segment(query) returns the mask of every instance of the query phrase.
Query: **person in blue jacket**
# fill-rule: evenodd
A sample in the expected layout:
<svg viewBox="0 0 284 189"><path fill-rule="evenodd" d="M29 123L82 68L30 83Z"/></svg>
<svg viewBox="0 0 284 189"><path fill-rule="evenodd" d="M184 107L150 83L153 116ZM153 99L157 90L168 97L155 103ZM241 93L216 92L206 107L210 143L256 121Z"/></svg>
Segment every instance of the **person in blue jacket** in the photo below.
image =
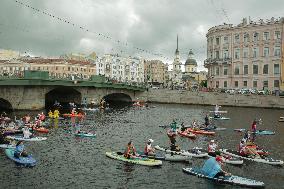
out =
<svg viewBox="0 0 284 189"><path fill-rule="evenodd" d="M19 141L16 145L16 146L15 150L14 155L16 158L20 158L22 156L23 157L27 157L28 155L26 151L23 149L25 148L23 142L24 141Z"/></svg>
<svg viewBox="0 0 284 189"><path fill-rule="evenodd" d="M207 160L204 164L202 168L203 173L207 175L209 177L214 178L212 177L226 176L230 176L231 174L227 172L222 169L223 162L223 158L220 156L215 156L217 157L212 157Z"/></svg>

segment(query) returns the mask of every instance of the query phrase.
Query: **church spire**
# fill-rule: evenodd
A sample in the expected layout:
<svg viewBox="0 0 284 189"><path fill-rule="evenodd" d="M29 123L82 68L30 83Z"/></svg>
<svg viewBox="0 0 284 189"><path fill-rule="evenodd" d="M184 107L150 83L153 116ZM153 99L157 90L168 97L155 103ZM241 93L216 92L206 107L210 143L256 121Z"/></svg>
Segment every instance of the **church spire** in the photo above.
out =
<svg viewBox="0 0 284 189"><path fill-rule="evenodd" d="M176 53L175 51L176 56L179 55L178 44L178 34L177 36L177 46Z"/></svg>

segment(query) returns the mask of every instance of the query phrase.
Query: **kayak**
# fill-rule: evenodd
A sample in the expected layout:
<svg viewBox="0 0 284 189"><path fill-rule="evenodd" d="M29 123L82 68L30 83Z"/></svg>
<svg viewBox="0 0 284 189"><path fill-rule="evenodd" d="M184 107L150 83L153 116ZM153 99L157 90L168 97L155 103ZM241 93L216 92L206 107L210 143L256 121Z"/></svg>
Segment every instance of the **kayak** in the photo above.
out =
<svg viewBox="0 0 284 189"><path fill-rule="evenodd" d="M44 133L48 133L49 131L49 130L43 127L38 127L40 128L33 128L33 130L39 132Z"/></svg>
<svg viewBox="0 0 284 189"><path fill-rule="evenodd" d="M158 166L162 165L162 161L160 160L158 160L146 158L141 157L133 158L128 159L123 156L123 153L117 152L106 152L106 156L114 159L127 162L135 164L143 165L148 166Z"/></svg>
<svg viewBox="0 0 284 189"><path fill-rule="evenodd" d="M82 114L63 114L64 117L79 117L80 118L85 116Z"/></svg>
<svg viewBox="0 0 284 189"><path fill-rule="evenodd" d="M282 165L283 163L283 161L281 160L275 160L271 158L254 158L242 156L239 153L239 152L231 150L225 149L222 149L218 150L225 154L235 157L241 158L247 160L256 161L254 162L264 163L272 165Z"/></svg>
<svg viewBox="0 0 284 189"><path fill-rule="evenodd" d="M191 157L200 158L208 157L208 154L200 151L198 150L194 150L190 151L192 152L183 150L177 151L173 151L169 149L163 148L157 145L156 144L155 149L156 149L164 152L170 154L180 155L187 156Z"/></svg>
<svg viewBox="0 0 284 189"><path fill-rule="evenodd" d="M14 148L12 149L16 148L16 146L11 144L0 144L0 148L8 149L9 148Z"/></svg>
<svg viewBox="0 0 284 189"><path fill-rule="evenodd" d="M185 132L178 131L178 133L180 136L189 138L194 139L196 138L196 135L190 132L184 131Z"/></svg>
<svg viewBox="0 0 284 189"><path fill-rule="evenodd" d="M208 179L214 181L214 182L223 183L234 185L238 185L241 186L258 188L262 188L266 185L262 182L258 181L234 175L228 176L210 177L205 174L204 173L200 168L183 168L183 171L186 173L199 177Z"/></svg>
<svg viewBox="0 0 284 189"><path fill-rule="evenodd" d="M257 135L273 135L276 133L274 131L266 130L256 130L256 132L251 132ZM241 128L239 129L234 129L234 131L243 132L247 131L246 130L246 129Z"/></svg>
<svg viewBox="0 0 284 189"><path fill-rule="evenodd" d="M212 131L200 130L195 130L191 128L189 128L186 130L195 134L200 134L209 135L213 135L216 133Z"/></svg>
<svg viewBox="0 0 284 189"><path fill-rule="evenodd" d="M16 163L21 165L30 166L35 166L36 164L36 160L30 155L27 156L29 157L24 157L16 158L14 155L14 153L15 149L7 149L6 148L5 153L9 159L13 160Z"/></svg>
<svg viewBox="0 0 284 189"><path fill-rule="evenodd" d="M8 139L22 141L43 141L48 139L45 137L36 137L28 138L24 138L21 136L7 136L6 138Z"/></svg>
<svg viewBox="0 0 284 189"><path fill-rule="evenodd" d="M225 117L218 117L220 118L214 117L209 117L209 119L220 120L229 120L231 118Z"/></svg>
<svg viewBox="0 0 284 189"><path fill-rule="evenodd" d="M96 134L94 133L75 133L74 135L78 137L96 137Z"/></svg>

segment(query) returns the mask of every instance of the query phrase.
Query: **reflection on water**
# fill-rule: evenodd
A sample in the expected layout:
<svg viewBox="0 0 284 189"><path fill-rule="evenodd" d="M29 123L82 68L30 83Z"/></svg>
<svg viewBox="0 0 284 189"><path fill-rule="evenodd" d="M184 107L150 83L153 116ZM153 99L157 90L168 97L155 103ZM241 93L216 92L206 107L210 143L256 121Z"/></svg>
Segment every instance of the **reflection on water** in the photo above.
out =
<svg viewBox="0 0 284 189"><path fill-rule="evenodd" d="M164 162L160 168L155 168L125 163L105 157L105 151L123 151L131 138L138 151L143 151L146 141L150 138L154 139L154 145L168 146L169 142L165 129L157 126L169 124L175 118L188 124L194 119L203 122L205 113L213 108L204 106L150 104L156 108L136 108L128 107L102 112L88 112L85 121L81 126L82 130L90 131L95 130L97 134L97 138L78 138L65 130L73 129L70 123L60 120L51 120L49 124L50 134L37 134L48 137L47 141L26 143L27 150L34 155L39 163L32 169L19 168L4 155L0 150L0 176L1 188L149 188L191 188L240 188L235 186L219 185L203 179L182 173L182 167L199 166L203 165L204 159L193 159L192 164ZM284 131L284 123L277 122L280 116L284 116L282 110L225 107L221 110L228 110L227 116L232 119L225 121L215 121L216 126L228 128L224 131L217 131L216 136L198 136L196 140L190 140L186 138L177 138L177 143L183 149L188 149L196 146L206 148L209 140L213 139L217 140L220 146L226 148L236 149L242 135L232 130L236 128L249 128L254 118L262 118L263 122L258 129L268 129L276 132L275 136L263 136L255 138L258 144L271 152L271 156L277 159L284 159L284 141L282 135ZM245 161L244 165L240 167L227 165L225 169L235 174L265 182L267 188L283 188L284 174L283 168L269 165ZM40 112L20 112L11 113L19 118L27 113L35 115Z"/></svg>

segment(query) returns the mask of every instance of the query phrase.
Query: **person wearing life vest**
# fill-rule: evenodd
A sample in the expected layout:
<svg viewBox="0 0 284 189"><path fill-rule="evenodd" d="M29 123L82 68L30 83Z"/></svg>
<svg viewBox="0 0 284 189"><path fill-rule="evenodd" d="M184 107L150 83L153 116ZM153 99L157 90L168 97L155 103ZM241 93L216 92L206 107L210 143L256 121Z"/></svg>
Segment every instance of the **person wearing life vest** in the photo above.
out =
<svg viewBox="0 0 284 189"><path fill-rule="evenodd" d="M48 113L49 118L54 118L53 115L52 111L50 109Z"/></svg>
<svg viewBox="0 0 284 189"><path fill-rule="evenodd" d="M144 149L144 154L148 156L155 156L155 149L151 146L154 141L153 139L149 139L147 142L147 143Z"/></svg>
<svg viewBox="0 0 284 189"><path fill-rule="evenodd" d="M257 123L256 120L254 120L251 126L251 130L252 132L256 132Z"/></svg>
<svg viewBox="0 0 284 189"><path fill-rule="evenodd" d="M240 141L239 148L239 152L241 156L246 156L244 157L248 156L254 158L260 158L260 157L255 148L251 148L246 145L246 143L245 139L243 139Z"/></svg>
<svg viewBox="0 0 284 189"><path fill-rule="evenodd" d="M214 140L211 140L208 145L208 155L215 157L218 155L220 155L220 152L218 151L217 150L218 145L216 144Z"/></svg>
<svg viewBox="0 0 284 189"><path fill-rule="evenodd" d="M207 113L204 119L205 123L204 124L206 127L210 125L209 118L208 114Z"/></svg>
<svg viewBox="0 0 284 189"><path fill-rule="evenodd" d="M24 146L23 141L19 141L16 145L16 147L14 153L14 157L19 158L22 156L23 157L27 157L28 155L26 151L24 150Z"/></svg>
<svg viewBox="0 0 284 189"><path fill-rule="evenodd" d="M45 121L45 117L46 117L42 111L40 115L39 113L39 118L41 121Z"/></svg>
<svg viewBox="0 0 284 189"><path fill-rule="evenodd" d="M220 167L219 172L214 176L216 177L225 176L229 176L232 174L228 172L227 172L222 169L222 167L224 164L223 165L224 160L222 156L216 156L215 159L218 164Z"/></svg>
<svg viewBox="0 0 284 189"><path fill-rule="evenodd" d="M55 109L57 110L54 110L53 117L55 118L59 118L59 114L60 114L59 110Z"/></svg>
<svg viewBox="0 0 284 189"><path fill-rule="evenodd" d="M128 159L132 158L136 158L138 155L134 146L131 140L127 145L127 147L124 153L124 157Z"/></svg>
<svg viewBox="0 0 284 189"><path fill-rule="evenodd" d="M32 136L32 133L30 132L28 127L26 126L25 126L22 131L23 131L23 138L28 139Z"/></svg>

